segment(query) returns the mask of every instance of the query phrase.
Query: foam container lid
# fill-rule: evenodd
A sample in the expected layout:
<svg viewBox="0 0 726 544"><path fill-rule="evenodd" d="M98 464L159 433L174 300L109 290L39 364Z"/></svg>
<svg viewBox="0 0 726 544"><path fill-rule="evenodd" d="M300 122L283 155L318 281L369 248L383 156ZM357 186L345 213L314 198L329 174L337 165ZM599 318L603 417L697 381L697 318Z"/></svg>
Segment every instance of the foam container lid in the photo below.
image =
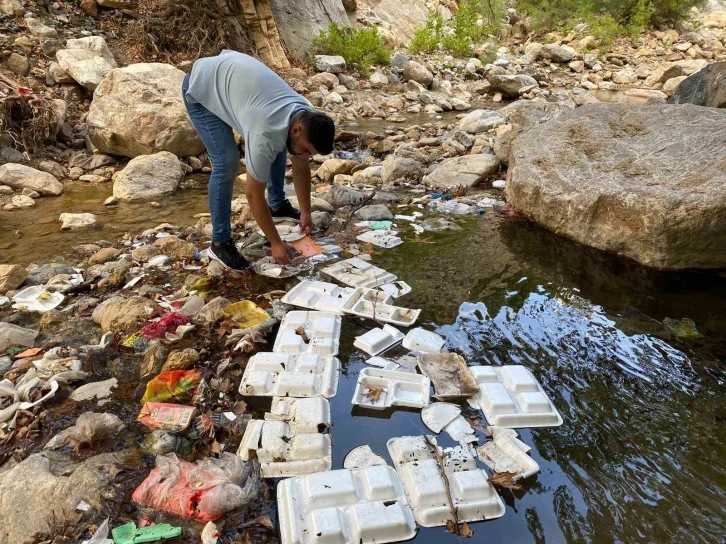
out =
<svg viewBox="0 0 726 544"><path fill-rule="evenodd" d="M290 353L295 354L308 353L326 356L336 356L339 349L339 339L342 321L340 316L332 312L312 311L291 311L283 318L274 345L273 351L279 353ZM302 336L296 332L302 326L310 342L305 342Z"/></svg>
<svg viewBox="0 0 726 544"><path fill-rule="evenodd" d="M409 331L403 341L403 346L412 351L427 353L440 353L445 345L445 339L437 334L433 332L420 328L416 328Z"/></svg>
<svg viewBox="0 0 726 544"><path fill-rule="evenodd" d="M293 354L287 353L272 353L267 352L256 354L249 359L242 378L239 389L240 394L250 396L270 396L309 397L320 396L328 398L333 397L337 391L340 367L340 361L335 357L328 357L310 353Z"/></svg>
<svg viewBox="0 0 726 544"><path fill-rule="evenodd" d="M445 525L451 514L444 480L441 475L439 465L433 452L422 436L395 437L388 441L388 450L401 480L407 498L414 512L415 519L421 526L432 527ZM472 522L501 517L505 511L505 507L495 488L489 483L486 471L478 468L476 461L467 449L460 447L443 449L437 446L444 456L444 468L451 492L451 498L460 522Z"/></svg>
<svg viewBox="0 0 726 544"><path fill-rule="evenodd" d="M321 273L326 275L346 285L353 287L361 287L372 288L396 281L396 276L359 258L353 258L341 261L322 269Z"/></svg>
<svg viewBox="0 0 726 544"><path fill-rule="evenodd" d="M353 345L370 355L375 356L395 345L403 339L404 334L393 327L389 325L384 325L383 328L375 328L370 330L356 338Z"/></svg>
<svg viewBox="0 0 726 544"><path fill-rule="evenodd" d="M403 243L402 239L397 236L397 231L385 230L380 230L376 231L367 231L357 236L357 240L375 245L376 246L386 248L392 248L402 244Z"/></svg>
<svg viewBox="0 0 726 544"><path fill-rule="evenodd" d="M399 478L394 469L385 465L356 469L345 469L284 480L279 483L277 489L277 500L282 544L383 544L411 539L417 533L413 514L408 504Z"/></svg>
<svg viewBox="0 0 726 544"><path fill-rule="evenodd" d="M476 451L479 459L495 472L507 472L514 473L513 480L523 479L535 474L540 470L538 463L526 453L531 449L518 438L516 430L492 426L488 428L492 436L492 440L479 447Z"/></svg>
<svg viewBox="0 0 726 544"><path fill-rule="evenodd" d="M388 294L394 298L398 298L407 294L411 292L412 288L404 281L396 281L394 282L385 284L378 287L381 290Z"/></svg>
<svg viewBox="0 0 726 544"><path fill-rule="evenodd" d="M509 428L534 427L559 427L563 421L559 413L534 376L526 367L519 365L507 365L505 366L475 366L470 369L479 387L479 391L475 398L483 414L491 425Z"/></svg>
<svg viewBox="0 0 726 544"><path fill-rule="evenodd" d="M347 301L356 291L352 288L345 288L332 283L318 281L304 280L287 292L285 296L281 299L283 303L319 311L327 311L342 314L344 305Z"/></svg>
<svg viewBox="0 0 726 544"><path fill-rule="evenodd" d="M430 398L430 379L419 374L374 368L365 368L360 371L353 398L352 404L368 408L381 410L394 406L421 408L428 406ZM382 390L377 400L373 400L367 395L373 388Z"/></svg>
<svg viewBox="0 0 726 544"><path fill-rule="evenodd" d="M415 323L421 313L421 309L410 309L387 304L377 303L364 299L359 299L350 309L346 309L347 313L361 317L371 319L379 322L392 324L404 327L409 327Z"/></svg>

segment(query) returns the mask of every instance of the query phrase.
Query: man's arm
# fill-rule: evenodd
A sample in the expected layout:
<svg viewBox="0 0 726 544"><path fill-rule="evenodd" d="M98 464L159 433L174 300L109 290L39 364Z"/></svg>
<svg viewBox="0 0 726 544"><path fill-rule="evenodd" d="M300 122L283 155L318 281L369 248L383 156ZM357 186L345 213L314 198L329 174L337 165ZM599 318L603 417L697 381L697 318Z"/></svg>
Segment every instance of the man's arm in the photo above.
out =
<svg viewBox="0 0 726 544"><path fill-rule="evenodd" d="M311 215L311 173L309 161L302 159L298 156L292 155L291 161L294 187L301 213L301 229L308 235L312 234L313 225Z"/></svg>
<svg viewBox="0 0 726 544"><path fill-rule="evenodd" d="M287 246L281 239L273 221L265 196L266 184L260 182L251 176L248 171L246 178L246 195L250 208L255 219L271 245L273 258L280 264L291 264L292 258L291 254ZM308 210L310 204L308 199Z"/></svg>

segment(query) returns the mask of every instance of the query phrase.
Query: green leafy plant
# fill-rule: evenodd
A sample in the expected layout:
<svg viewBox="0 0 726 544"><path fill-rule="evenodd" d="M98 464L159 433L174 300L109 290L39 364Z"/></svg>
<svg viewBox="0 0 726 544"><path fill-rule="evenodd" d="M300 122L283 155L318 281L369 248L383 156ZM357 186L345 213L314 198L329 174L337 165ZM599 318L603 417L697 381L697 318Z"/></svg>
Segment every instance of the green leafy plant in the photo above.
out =
<svg viewBox="0 0 726 544"><path fill-rule="evenodd" d="M413 38L409 45L409 51L415 54L426 53L432 53L436 51L442 40L444 23L443 18L437 14L433 10L429 12L425 26L416 30Z"/></svg>
<svg viewBox="0 0 726 544"><path fill-rule="evenodd" d="M338 55L343 57L351 68L361 73L368 73L373 64L388 64L393 50L385 44L375 27L351 28L344 27L335 23L330 23L328 29L321 32L313 41L311 48L311 58L316 54Z"/></svg>

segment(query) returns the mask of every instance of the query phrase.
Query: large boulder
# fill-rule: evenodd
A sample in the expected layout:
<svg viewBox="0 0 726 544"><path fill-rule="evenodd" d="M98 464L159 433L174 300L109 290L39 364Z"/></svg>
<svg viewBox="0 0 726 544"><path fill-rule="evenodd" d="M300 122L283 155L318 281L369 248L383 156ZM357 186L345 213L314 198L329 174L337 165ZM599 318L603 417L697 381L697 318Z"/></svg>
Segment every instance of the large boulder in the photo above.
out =
<svg viewBox="0 0 726 544"><path fill-rule="evenodd" d="M364 194L346 186L338 185L333 185L329 191L327 192L325 197L328 203L332 205L334 208L338 208L357 205L359 203L365 198Z"/></svg>
<svg viewBox="0 0 726 544"><path fill-rule="evenodd" d="M114 175L113 196L123 201L130 202L151 199L172 193L176 190L184 175L184 169L176 156L170 152L165 151L150 155L139 156L131 160L124 169Z"/></svg>
<svg viewBox="0 0 726 544"><path fill-rule="evenodd" d="M655 71L646 81L646 83L664 83L670 79L681 76L689 76L701 70L707 66L707 61L702 59L687 59L673 62L669 65Z"/></svg>
<svg viewBox="0 0 726 544"><path fill-rule="evenodd" d="M686 105L633 106L612 104L590 104L531 128L517 137L512 145L506 191L507 202L533 220L551 230L583 244L634 259L642 264L660 269L717 268L726 266L726 131L726 111Z"/></svg>
<svg viewBox="0 0 726 544"><path fill-rule="evenodd" d="M478 109L469 113L462 118L459 125L460 129L470 134L479 134L490 130L505 123L505 119L496 111L484 109Z"/></svg>
<svg viewBox="0 0 726 544"><path fill-rule="evenodd" d="M353 168L358 165L357 161L336 158L326 159L318 169L315 175L321 180L325 182L332 182L336 175L343 174L350 174Z"/></svg>
<svg viewBox="0 0 726 544"><path fill-rule="evenodd" d="M305 58L308 53L313 40L319 35L321 30L326 30L331 22L346 27L350 26L350 21L340 0L299 0L293 3L286 0L270 0L270 6L281 40L291 54L301 59Z"/></svg>
<svg viewBox="0 0 726 544"><path fill-rule="evenodd" d="M184 105L181 90L184 72L168 64L156 63L140 63L113 70L106 76L96 90L87 117L88 130L92 143L103 152L131 157L167 151L181 157L197 155L205 149L193 126Z"/></svg>
<svg viewBox="0 0 726 544"><path fill-rule="evenodd" d="M717 108L726 108L726 61L709 64L709 65L680 82L675 93L669 101L669 103L681 104L686 103Z"/></svg>
<svg viewBox="0 0 726 544"><path fill-rule="evenodd" d="M414 159L406 157L396 156L392 154L387 157L382 164L381 177L383 184L389 184L404 181L418 182L421 178L423 174L423 168L420 162Z"/></svg>
<svg viewBox="0 0 726 544"><path fill-rule="evenodd" d="M346 69L346 61L342 56L336 55L315 55L315 68L317 72L338 73L343 73Z"/></svg>
<svg viewBox="0 0 726 544"><path fill-rule="evenodd" d="M92 36L83 38L67 40L66 48L57 52L56 57L61 69L81 85L91 91L95 90L106 75L118 66L104 39L99 36Z"/></svg>
<svg viewBox="0 0 726 544"><path fill-rule="evenodd" d="M424 177L424 182L427 186L439 188L451 188L459 186L473 187L499 170L500 160L495 155L487 154L473 154L446 159L428 175Z"/></svg>
<svg viewBox="0 0 726 544"><path fill-rule="evenodd" d="M427 88L433 83L433 74L424 66L414 61L409 61L405 66L403 70L403 78L407 81L415 81Z"/></svg>
<svg viewBox="0 0 726 544"><path fill-rule="evenodd" d="M12 187L18 189L29 189L35 191L41 195L49 195L54 196L63 193L63 185L50 173L41 171L25 165L12 163L9 163L4 165L0 166L0 184Z"/></svg>
<svg viewBox="0 0 726 544"><path fill-rule="evenodd" d="M575 50L570 46L553 44L548 44L541 47L539 51L539 56L546 59L559 63L568 63L574 59L577 54Z"/></svg>
<svg viewBox="0 0 726 544"><path fill-rule="evenodd" d="M493 91L500 92L505 96L510 97L518 97L521 90L528 88L537 87L538 83L533 77L524 74L514 75L508 75L494 75L489 78L489 82Z"/></svg>

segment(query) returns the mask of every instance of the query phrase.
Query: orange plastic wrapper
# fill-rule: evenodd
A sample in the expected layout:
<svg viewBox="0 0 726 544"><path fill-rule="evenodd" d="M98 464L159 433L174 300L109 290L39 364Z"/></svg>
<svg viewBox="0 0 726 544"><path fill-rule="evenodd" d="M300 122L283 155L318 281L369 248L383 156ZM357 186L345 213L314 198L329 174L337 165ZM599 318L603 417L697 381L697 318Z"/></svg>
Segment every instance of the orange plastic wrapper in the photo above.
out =
<svg viewBox="0 0 726 544"><path fill-rule="evenodd" d="M141 402L162 402L184 393L193 391L197 386L201 379L201 373L197 370L176 370L172 371L163 372L158 375L147 384L146 390Z"/></svg>
<svg viewBox="0 0 726 544"><path fill-rule="evenodd" d="M167 403L147 402L144 405L137 419L142 424L154 430L164 430L172 432L181 432L187 428L198 414L198 410L194 407Z"/></svg>

